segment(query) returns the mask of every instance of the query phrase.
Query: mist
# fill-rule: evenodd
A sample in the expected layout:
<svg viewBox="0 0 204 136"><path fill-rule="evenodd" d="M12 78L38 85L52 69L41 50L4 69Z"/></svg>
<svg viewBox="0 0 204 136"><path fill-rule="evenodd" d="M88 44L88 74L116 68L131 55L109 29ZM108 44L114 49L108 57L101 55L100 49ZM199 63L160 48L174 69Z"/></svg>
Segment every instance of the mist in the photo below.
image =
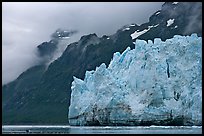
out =
<svg viewBox="0 0 204 136"><path fill-rule="evenodd" d="M14 80L24 71L29 68L40 63L40 59L37 55L37 46L41 44L42 42L49 41L51 35L55 30L59 28L79 31L69 40L72 42L79 40L81 36L86 34L95 33L99 36L105 35L109 35L114 34L117 30L123 26L128 24L135 23L139 25L143 23L148 22L148 18L155 12L160 9L164 2L104 2L38 2L3 2L2 5L2 84L5 84Z"/></svg>

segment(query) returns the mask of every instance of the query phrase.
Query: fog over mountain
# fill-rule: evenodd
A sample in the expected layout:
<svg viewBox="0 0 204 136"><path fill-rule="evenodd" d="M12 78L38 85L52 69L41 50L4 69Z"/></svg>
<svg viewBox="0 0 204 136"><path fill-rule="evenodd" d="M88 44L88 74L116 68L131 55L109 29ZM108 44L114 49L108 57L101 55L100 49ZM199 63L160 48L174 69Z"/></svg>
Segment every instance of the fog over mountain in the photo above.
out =
<svg viewBox="0 0 204 136"><path fill-rule="evenodd" d="M74 41L79 40L82 35L91 33L95 33L99 36L105 35L109 35L114 33L122 26L128 24L134 23L141 24L147 22L151 14L160 9L163 2L126 2L128 3L120 2L107 2L109 3L101 2L61 2L57 3L49 2L40 2L42 3L32 2L27 3L25 2L3 2L2 7L2 40L3 38L2 47L2 79L3 85L13 80L18 77L21 73L30 67L39 63L39 58L37 55L37 46L45 41L49 41L51 34L59 28L71 30L76 30L79 32L70 38L70 42Z"/></svg>
<svg viewBox="0 0 204 136"><path fill-rule="evenodd" d="M138 48L143 50L138 54L140 59L144 55L144 64L139 60L131 70L137 69L141 72L136 71L128 77L133 83L138 82L146 84L145 86L141 84L151 95L151 91L158 93L163 90L167 90L172 93L170 97L175 99L176 103L181 98L181 104L186 103L180 111L188 114L187 118L182 117L172 118L173 112L169 111L170 118L164 123L178 125L185 125L184 121L188 125L201 124L195 120L198 119L196 107L200 104L200 95L199 90L194 97L190 94L196 89L201 90L200 76L195 77L196 75L192 70L196 70L197 75L201 75L200 62L202 60L192 57L196 55L201 55L201 48L196 48L196 43L193 38L197 37L202 37L202 2L166 2L157 10L152 12L148 20L141 24L136 21L131 21L132 18L138 18L142 15L141 12L132 11L126 14L124 5L129 4L118 5L118 10L114 10L116 6L112 5L112 10L108 13L109 6L103 3L97 8L97 3L93 4L81 3L82 5L73 11L69 8L60 14L56 14L61 8L50 8L44 5L44 10L35 9L37 15L31 14L28 18L32 21L23 21L23 18L17 18L22 22L26 22L24 26L15 26L8 25L4 28L10 29L10 33L3 33L4 42L4 62L8 66L6 70L7 77L12 77L12 72L26 68L15 80L2 86L2 119L3 124L12 125L21 125L31 124L46 125L69 124L68 120L72 118L68 115L70 107L73 103L72 99L83 103L84 99L73 97L73 77L86 81L86 71L91 71L104 64L108 67L114 57L115 53L123 54L119 62L123 61L127 64L123 59L126 53L123 53L127 48L132 50ZM184 36L188 39L191 34L192 49L185 46L190 40L184 40L179 44L185 47L180 48L169 40L174 37L179 37ZM146 76L140 75L135 81L131 78L139 74L142 74L143 68L149 68L154 69L159 73L159 77L162 77L161 70L163 71L164 78L157 80L155 75L151 76L154 71L150 72L146 71ZM149 53L144 48L139 46L135 47L136 40L143 40L149 44L153 49L148 56L143 53ZM154 57L149 56L153 51L156 54L163 51L168 51L164 54L171 55L165 59L161 54L162 63L158 63L158 56ZM32 29L27 26L33 23L32 19L39 17L43 20L36 22L42 29ZM155 97L145 106L159 106L163 102L155 101ZM130 82L116 77L116 82L127 87L125 82ZM156 50L159 48L158 41L167 43L164 49L161 44L162 50ZM24 10L29 6L24 6L13 13L15 14L23 8L22 15L28 13ZM197 122L188 122L188 118L191 117L191 112L188 107L193 108L192 120ZM180 91L187 90L185 84L189 86L190 92L180 94ZM150 123L148 119L147 124L141 120L140 124L147 125L155 125L155 122ZM156 83L152 85L145 81L153 79L149 77L155 79ZM172 55L184 55L184 53L188 56L182 56L186 61L182 60L180 56L172 58ZM62 15L69 15L74 15L69 20L65 17L61 19ZM111 85L103 80L95 79L103 84ZM145 100L148 97L142 97L142 93L138 92L138 96ZM45 16L45 13L50 9L51 16ZM96 86L103 90L107 90L106 86ZM136 106L138 101L133 94L130 98L136 100ZM170 85L174 88L167 89L164 85ZM197 104L191 107L195 97ZM169 107L176 108L171 101ZM123 73L120 77L123 78L128 74ZM86 98L90 101L89 96L82 96L82 98ZM179 67L187 71L180 72ZM145 61L150 59L152 60L150 64ZM152 64L158 64L162 64L157 66L152 67ZM138 89L138 83L136 90L145 90L142 88ZM56 3L56 5L66 5L61 3ZM130 4L127 9L130 10L132 6ZM5 50L11 54L5 55ZM9 57L14 61L7 61ZM166 84L166 81L172 81L172 85L170 82ZM152 47L153 42L157 47ZM10 20L16 20L13 16ZM176 58L180 60L178 65ZM129 89L123 89L126 93ZM173 66L178 66L178 70ZM183 73L188 77L183 77ZM162 85L160 89L157 85ZM166 100L166 95L162 96ZM104 21L111 22L106 24ZM177 105L178 109L182 106ZM72 5L72 3L68 3L67 5ZM97 12L103 9L103 12ZM172 46L178 47L172 49ZM116 75L119 75L116 69ZM77 19L78 12L80 15ZM14 32L18 30L18 34ZM97 93L96 89L92 89ZM98 123L94 121L90 123ZM113 29L119 26L116 30ZM149 7L142 7L145 9ZM98 15L93 16L94 13ZM130 21L123 21L126 19ZM71 26L66 24L73 24ZM151 96L158 96L156 94ZM121 94L116 96L122 96Z"/></svg>

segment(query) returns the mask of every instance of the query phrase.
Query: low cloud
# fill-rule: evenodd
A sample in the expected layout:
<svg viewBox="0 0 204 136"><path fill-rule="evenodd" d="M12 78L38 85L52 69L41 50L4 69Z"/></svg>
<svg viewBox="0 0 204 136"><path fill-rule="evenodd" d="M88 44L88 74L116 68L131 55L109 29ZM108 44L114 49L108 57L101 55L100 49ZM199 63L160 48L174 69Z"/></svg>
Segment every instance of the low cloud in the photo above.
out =
<svg viewBox="0 0 204 136"><path fill-rule="evenodd" d="M71 39L70 37L70 42L72 42L80 39L81 36L85 34L95 33L99 36L106 35L110 35L114 33L121 27L127 24L135 23L140 24L147 22L149 17L156 11L160 9L163 2L119 2L115 3L111 2L106 3L104 2L59 2L60 3L52 2L38 2L3 2L2 7L2 41L3 39L2 48L2 78L3 84L7 83L15 79L24 71L30 67L39 63L39 59L36 54L37 50L36 47L43 42L50 40L50 35L59 28L64 29L72 30L76 30L79 32Z"/></svg>
<svg viewBox="0 0 204 136"><path fill-rule="evenodd" d="M191 32L202 31L202 21L199 20L202 20L202 4L201 2L197 2L193 8L191 8L191 11L189 11L188 22L187 26L185 28L184 34L190 34ZM186 7L190 7L192 3L188 2L186 2L184 3Z"/></svg>

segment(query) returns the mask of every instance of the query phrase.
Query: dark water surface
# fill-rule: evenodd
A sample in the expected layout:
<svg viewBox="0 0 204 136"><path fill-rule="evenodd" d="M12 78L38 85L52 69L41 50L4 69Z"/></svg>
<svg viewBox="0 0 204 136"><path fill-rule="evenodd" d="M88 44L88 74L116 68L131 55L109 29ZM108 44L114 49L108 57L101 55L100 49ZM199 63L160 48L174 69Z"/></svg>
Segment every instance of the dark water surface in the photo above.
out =
<svg viewBox="0 0 204 136"><path fill-rule="evenodd" d="M49 134L202 134L202 126L146 126L148 127L142 126L130 126L132 127L126 126L107 126L103 127L95 126L88 126L90 127L85 126L81 127L69 126L41 126L33 125L35 126L29 125L30 126L9 125L5 125L3 126L2 127L2 133L5 134L22 134L35 133L40 134L38 133Z"/></svg>

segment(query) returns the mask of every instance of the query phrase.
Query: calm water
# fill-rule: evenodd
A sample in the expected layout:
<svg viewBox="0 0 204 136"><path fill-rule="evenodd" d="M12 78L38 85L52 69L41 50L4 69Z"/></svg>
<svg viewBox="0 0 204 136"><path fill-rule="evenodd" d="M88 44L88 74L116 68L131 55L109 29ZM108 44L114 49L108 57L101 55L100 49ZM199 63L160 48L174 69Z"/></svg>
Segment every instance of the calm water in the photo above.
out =
<svg viewBox="0 0 204 136"><path fill-rule="evenodd" d="M93 126L87 127L88 126L83 127L63 126L17 126L11 125L13 126L2 126L2 132L3 134L10 133L14 133L12 134L19 133L44 133L49 134L53 133L62 134L64 133L69 134L102 134L100 133L109 134L202 134L202 126L156 126L143 127L143 126L132 127L122 126L114 127L116 126L96 127L91 127Z"/></svg>

